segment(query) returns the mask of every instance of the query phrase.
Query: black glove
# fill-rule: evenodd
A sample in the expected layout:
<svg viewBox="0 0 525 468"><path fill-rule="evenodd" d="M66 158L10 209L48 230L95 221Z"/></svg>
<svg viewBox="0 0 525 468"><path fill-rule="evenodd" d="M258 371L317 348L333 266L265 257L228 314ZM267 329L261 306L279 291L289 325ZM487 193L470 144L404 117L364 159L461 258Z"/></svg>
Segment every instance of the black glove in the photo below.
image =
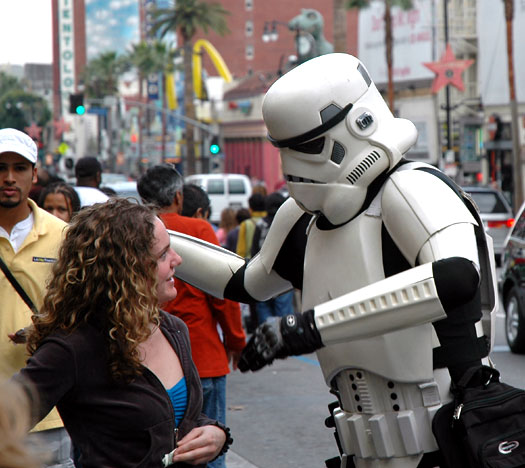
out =
<svg viewBox="0 0 525 468"><path fill-rule="evenodd" d="M280 319L268 321L258 327L242 352L238 365L242 373L249 370L256 371L268 364L272 363L275 358L284 358L291 355L299 355L313 352L323 346L320 336L315 324L313 310L309 310L301 314L290 314Z"/></svg>

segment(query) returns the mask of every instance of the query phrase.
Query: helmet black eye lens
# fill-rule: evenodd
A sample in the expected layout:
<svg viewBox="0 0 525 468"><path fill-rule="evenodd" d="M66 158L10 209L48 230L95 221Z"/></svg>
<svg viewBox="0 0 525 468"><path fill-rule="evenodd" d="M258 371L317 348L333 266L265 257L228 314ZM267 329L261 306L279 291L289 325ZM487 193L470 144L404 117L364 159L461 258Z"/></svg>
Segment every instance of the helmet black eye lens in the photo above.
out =
<svg viewBox="0 0 525 468"><path fill-rule="evenodd" d="M307 142L292 146L289 148L295 151L308 154L320 154L323 150L325 141L325 137L321 137Z"/></svg>

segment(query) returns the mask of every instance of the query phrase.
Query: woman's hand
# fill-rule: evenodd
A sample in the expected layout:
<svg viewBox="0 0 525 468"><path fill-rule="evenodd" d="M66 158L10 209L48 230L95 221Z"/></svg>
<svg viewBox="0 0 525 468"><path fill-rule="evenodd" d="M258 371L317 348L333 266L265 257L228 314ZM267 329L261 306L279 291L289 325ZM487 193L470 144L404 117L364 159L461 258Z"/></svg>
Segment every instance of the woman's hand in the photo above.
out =
<svg viewBox="0 0 525 468"><path fill-rule="evenodd" d="M27 342L27 331L24 327L23 329L19 329L16 333L10 334L8 334L9 339L15 344L22 344Z"/></svg>
<svg viewBox="0 0 525 468"><path fill-rule="evenodd" d="M185 462L193 465L202 464L214 459L220 452L226 440L226 433L220 428L213 425L198 427L193 429L184 437L179 441L173 459L173 463L181 462Z"/></svg>

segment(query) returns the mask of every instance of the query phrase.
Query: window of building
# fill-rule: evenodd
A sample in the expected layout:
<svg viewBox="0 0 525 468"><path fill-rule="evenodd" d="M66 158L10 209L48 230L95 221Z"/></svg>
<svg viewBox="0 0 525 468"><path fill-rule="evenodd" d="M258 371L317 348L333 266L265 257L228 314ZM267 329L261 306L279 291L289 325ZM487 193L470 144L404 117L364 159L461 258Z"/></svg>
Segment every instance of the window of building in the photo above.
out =
<svg viewBox="0 0 525 468"><path fill-rule="evenodd" d="M247 11L251 11L253 8L253 0L245 0L245 10Z"/></svg>
<svg viewBox="0 0 525 468"><path fill-rule="evenodd" d="M248 60L253 60L254 56L254 49L253 45L246 45L245 53L247 61Z"/></svg>
<svg viewBox="0 0 525 468"><path fill-rule="evenodd" d="M251 37L253 34L253 21L249 20L247 20L245 26L245 33L247 37Z"/></svg>

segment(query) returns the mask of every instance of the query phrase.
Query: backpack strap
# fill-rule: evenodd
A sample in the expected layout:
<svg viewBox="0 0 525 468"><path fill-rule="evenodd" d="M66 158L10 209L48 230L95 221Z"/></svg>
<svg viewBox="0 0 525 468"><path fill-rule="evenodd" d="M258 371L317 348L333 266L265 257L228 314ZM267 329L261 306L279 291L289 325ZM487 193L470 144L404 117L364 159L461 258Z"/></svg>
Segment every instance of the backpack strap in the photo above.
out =
<svg viewBox="0 0 525 468"><path fill-rule="evenodd" d="M493 261L493 255L489 247L490 238L487 238L479 213L474 201L451 179L433 166L425 163L407 160L403 159L390 173L407 170L420 170L436 176L452 190L463 202L478 224L475 228L475 233L481 271L481 284L480 288L482 317L481 321L484 335L470 341L467 345L450 343L441 345L433 350L433 368L449 367L454 364L473 362L488 356L494 340L493 329L493 321L497 304L496 286L494 281L495 275L495 267ZM382 212L381 201L384 185L379 190L377 194L370 204L366 214L370 216L381 217ZM384 268L386 273L389 268ZM403 256L399 251L398 255Z"/></svg>
<svg viewBox="0 0 525 468"><path fill-rule="evenodd" d="M0 267L16 291L28 306L33 313L34 314L38 314L38 310L28 295L20 284L13 275L10 270L1 257L0 258Z"/></svg>

